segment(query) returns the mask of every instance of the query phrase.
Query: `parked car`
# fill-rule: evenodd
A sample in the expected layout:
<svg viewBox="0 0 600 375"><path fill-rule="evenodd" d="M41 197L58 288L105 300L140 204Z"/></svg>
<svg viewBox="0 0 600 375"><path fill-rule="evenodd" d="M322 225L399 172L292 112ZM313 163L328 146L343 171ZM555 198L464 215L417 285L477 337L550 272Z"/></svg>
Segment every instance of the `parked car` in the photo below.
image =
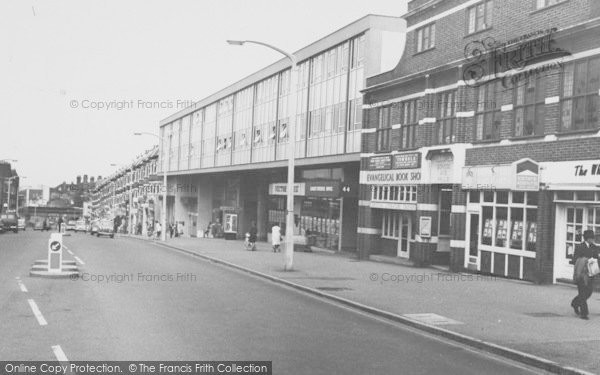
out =
<svg viewBox="0 0 600 375"><path fill-rule="evenodd" d="M95 233L98 238L102 235L109 236L114 239L114 234L113 221L109 219L103 219L105 220L100 220L98 223L97 231Z"/></svg>
<svg viewBox="0 0 600 375"><path fill-rule="evenodd" d="M43 224L43 220L39 220L35 222L33 228L34 231L37 230L43 231L44 229Z"/></svg>
<svg viewBox="0 0 600 375"><path fill-rule="evenodd" d="M74 231L77 232L87 232L87 226L85 220L78 220L75 225Z"/></svg>
<svg viewBox="0 0 600 375"><path fill-rule="evenodd" d="M67 220L65 226L65 231L74 231L76 226L76 221L74 220Z"/></svg>
<svg viewBox="0 0 600 375"><path fill-rule="evenodd" d="M7 231L11 230L15 233L18 233L19 228L18 227L18 218L16 214L17 213L12 213L8 212L10 213L5 213L0 215L0 223L3 228Z"/></svg>
<svg viewBox="0 0 600 375"><path fill-rule="evenodd" d="M18 221L18 225L17 225L19 230L21 230L25 231L26 229L26 224L25 219L21 218L19 218Z"/></svg>
<svg viewBox="0 0 600 375"><path fill-rule="evenodd" d="M101 220L93 220L90 224L90 226L89 231L91 235L95 235L98 231L99 227L99 221Z"/></svg>

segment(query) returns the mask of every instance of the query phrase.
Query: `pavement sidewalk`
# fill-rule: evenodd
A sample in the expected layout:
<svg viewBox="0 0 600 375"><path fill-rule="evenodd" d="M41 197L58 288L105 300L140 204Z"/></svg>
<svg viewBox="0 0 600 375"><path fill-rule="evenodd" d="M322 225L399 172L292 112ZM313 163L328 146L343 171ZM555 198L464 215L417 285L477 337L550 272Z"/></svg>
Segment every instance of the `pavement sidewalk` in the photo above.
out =
<svg viewBox="0 0 600 375"><path fill-rule="evenodd" d="M175 238L167 240L166 245L182 249L220 260L349 300L477 339L541 357L565 366L581 369L594 373L600 373L600 357L598 351L600 347L600 294L594 294L588 302L590 307L590 321L578 319L570 306L570 301L576 294L576 288L569 285L535 285L528 282L479 275L452 273L434 269L359 260L348 254L307 253L299 252L294 253L294 272L283 272L283 253L273 253L268 243L257 243L258 251L250 252L243 249L243 242L201 238Z"/></svg>

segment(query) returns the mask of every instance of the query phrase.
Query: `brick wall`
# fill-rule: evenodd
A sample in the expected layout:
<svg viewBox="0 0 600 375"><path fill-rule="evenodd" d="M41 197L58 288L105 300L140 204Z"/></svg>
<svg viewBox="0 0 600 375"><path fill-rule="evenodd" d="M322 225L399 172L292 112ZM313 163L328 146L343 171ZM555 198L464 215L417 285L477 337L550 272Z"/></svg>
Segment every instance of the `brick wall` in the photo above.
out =
<svg viewBox="0 0 600 375"><path fill-rule="evenodd" d="M534 9L534 1L525 0L505 0L493 2L493 15L492 27L487 31L467 36L467 9L457 11L448 16L436 21L436 44L434 49L415 55L415 45L416 31L407 32L406 45L402 58L394 70L368 79L368 86L388 81L396 77L401 77L409 74L434 68L464 58L464 48L470 41L481 40L490 37L503 42L529 33L554 27L561 29L584 21L591 18L594 13L600 13L599 7L596 0L570 0L559 5L536 11ZM415 14L407 18L408 27L431 17L468 0L449 0L437 4L436 7Z"/></svg>
<svg viewBox="0 0 600 375"><path fill-rule="evenodd" d="M564 161L575 160L587 160L600 158L600 137L588 137L586 138L546 142L538 142L532 143L501 146L479 147L467 150L465 164L466 166L500 164L509 164L523 158L530 158L538 162Z"/></svg>

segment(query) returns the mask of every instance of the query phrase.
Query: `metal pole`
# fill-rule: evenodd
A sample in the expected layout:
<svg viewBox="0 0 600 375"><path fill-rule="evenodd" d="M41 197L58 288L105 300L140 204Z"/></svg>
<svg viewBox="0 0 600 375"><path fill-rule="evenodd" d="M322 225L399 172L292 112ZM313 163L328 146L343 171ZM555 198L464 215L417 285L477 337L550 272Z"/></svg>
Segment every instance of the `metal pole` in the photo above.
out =
<svg viewBox="0 0 600 375"><path fill-rule="evenodd" d="M294 56L290 54L289 58L292 64L290 74L290 91L288 101L288 113L289 117L288 134L288 156L287 193L287 202L286 243L284 254L284 271L291 271L293 268L294 242L294 230L295 226L294 207L294 186L295 158L296 118L297 90L298 72L296 60Z"/></svg>
<svg viewBox="0 0 600 375"><path fill-rule="evenodd" d="M287 199L287 216L286 221L285 248L283 252L284 258L284 271L291 271L293 267L294 237L294 180L295 158L295 145L297 90L298 73L296 56L269 44L258 41L248 40L228 40L227 42L232 45L244 45L245 43L258 44L274 50L286 56L291 61L290 80L290 92L288 98L288 113L289 117L288 136L288 160L287 187L286 191Z"/></svg>
<svg viewBox="0 0 600 375"><path fill-rule="evenodd" d="M161 239L162 241L166 241L166 219L167 211L166 213L167 207L167 173L165 163L165 158L164 156L162 161L163 171L163 189L162 220L162 225L161 223L162 228ZM164 142L162 142L163 144L163 152L164 150Z"/></svg>
<svg viewBox="0 0 600 375"><path fill-rule="evenodd" d="M133 173L133 167L130 173L130 179L129 184L130 182L129 189L129 233L130 235L134 234L133 229L133 224L132 219L133 217L132 212L133 208L132 195Z"/></svg>
<svg viewBox="0 0 600 375"><path fill-rule="evenodd" d="M8 182L7 197L7 207L6 211L7 213L10 209L10 189L12 178L8 178Z"/></svg>

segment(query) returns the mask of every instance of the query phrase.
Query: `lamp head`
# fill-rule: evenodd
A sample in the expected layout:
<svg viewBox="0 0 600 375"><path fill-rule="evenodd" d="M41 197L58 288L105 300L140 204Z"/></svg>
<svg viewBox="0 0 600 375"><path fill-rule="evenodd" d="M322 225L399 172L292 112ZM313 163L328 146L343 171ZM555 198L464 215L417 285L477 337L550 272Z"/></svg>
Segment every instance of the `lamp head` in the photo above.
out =
<svg viewBox="0 0 600 375"><path fill-rule="evenodd" d="M227 43L231 45L240 45L238 46L244 45L245 41L235 40L227 40Z"/></svg>

